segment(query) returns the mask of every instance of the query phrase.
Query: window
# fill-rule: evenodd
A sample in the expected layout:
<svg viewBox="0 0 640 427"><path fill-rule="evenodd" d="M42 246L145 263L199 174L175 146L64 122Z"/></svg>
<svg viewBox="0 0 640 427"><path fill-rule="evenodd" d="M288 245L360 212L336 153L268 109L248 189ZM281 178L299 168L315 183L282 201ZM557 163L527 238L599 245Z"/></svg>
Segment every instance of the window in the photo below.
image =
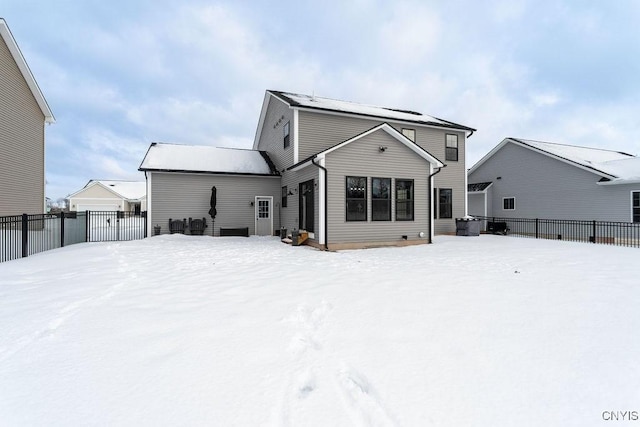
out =
<svg viewBox="0 0 640 427"><path fill-rule="evenodd" d="M346 221L367 221L367 177L346 177Z"/></svg>
<svg viewBox="0 0 640 427"><path fill-rule="evenodd" d="M391 178L372 178L372 188L371 192L372 204L372 221L391 221Z"/></svg>
<svg viewBox="0 0 640 427"><path fill-rule="evenodd" d="M503 198L503 210L515 210L515 198L513 197L507 197Z"/></svg>
<svg viewBox="0 0 640 427"><path fill-rule="evenodd" d="M636 223L640 222L640 191L636 191L632 192L632 220L635 224Z"/></svg>
<svg viewBox="0 0 640 427"><path fill-rule="evenodd" d="M445 155L445 160L450 161L458 161L458 135L452 134L446 134Z"/></svg>
<svg viewBox="0 0 640 427"><path fill-rule="evenodd" d="M439 191L439 218L442 219L448 218L452 218L452 189L448 189L440 188Z"/></svg>
<svg viewBox="0 0 640 427"><path fill-rule="evenodd" d="M411 129L403 128L402 130L402 134L409 139L414 142L415 142L415 129Z"/></svg>
<svg viewBox="0 0 640 427"><path fill-rule="evenodd" d="M287 186L283 186L281 192L282 190L281 197L281 207L287 207L287 205L288 197L287 199L288 193L288 188Z"/></svg>
<svg viewBox="0 0 640 427"><path fill-rule="evenodd" d="M290 122L287 122L283 127L284 148L285 149L289 147L290 145Z"/></svg>
<svg viewBox="0 0 640 427"><path fill-rule="evenodd" d="M408 180L396 179L396 221L414 221L414 180Z"/></svg>

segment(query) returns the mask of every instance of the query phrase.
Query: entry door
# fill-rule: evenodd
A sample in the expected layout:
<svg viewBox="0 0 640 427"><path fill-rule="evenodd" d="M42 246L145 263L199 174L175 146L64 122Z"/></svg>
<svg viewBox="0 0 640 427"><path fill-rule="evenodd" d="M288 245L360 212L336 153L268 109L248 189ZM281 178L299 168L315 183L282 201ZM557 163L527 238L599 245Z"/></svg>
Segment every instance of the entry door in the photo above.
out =
<svg viewBox="0 0 640 427"><path fill-rule="evenodd" d="M255 235L268 236L273 235L273 226L272 203L272 197L261 197L256 197L255 208L256 221L255 226Z"/></svg>
<svg viewBox="0 0 640 427"><path fill-rule="evenodd" d="M314 180L310 180L299 184L299 228L310 232L314 232L314 224L315 220L314 211Z"/></svg>

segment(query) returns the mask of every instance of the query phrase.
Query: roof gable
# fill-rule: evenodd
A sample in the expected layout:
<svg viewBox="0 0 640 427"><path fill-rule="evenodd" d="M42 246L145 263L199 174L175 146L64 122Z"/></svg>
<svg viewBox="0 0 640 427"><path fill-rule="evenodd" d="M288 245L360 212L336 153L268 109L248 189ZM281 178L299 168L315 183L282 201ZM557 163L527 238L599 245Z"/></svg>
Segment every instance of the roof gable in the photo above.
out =
<svg viewBox="0 0 640 427"><path fill-rule="evenodd" d="M609 150L545 142L508 137L506 138L481 159L469 170L468 175L475 171L498 151L507 144L513 144L530 150L555 159L587 171L591 172L608 180L613 179L620 178L616 173L615 168L607 168L606 165L609 162L634 159L635 157L627 153Z"/></svg>
<svg viewBox="0 0 640 427"><path fill-rule="evenodd" d="M76 197L83 192L94 187L98 187L121 199L130 200L135 200L144 198L146 195L146 182L142 181L101 180L94 180L92 179L80 190L67 196L67 198L72 198Z"/></svg>
<svg viewBox="0 0 640 427"><path fill-rule="evenodd" d="M316 154L308 158L289 168L289 170L294 170L305 166L315 158L320 158L347 145L355 142L377 131L383 131L407 147L412 151L430 163L436 168L444 167L444 164L434 156L412 141L387 123L382 123L362 133L331 147Z"/></svg>
<svg viewBox="0 0 640 427"><path fill-rule="evenodd" d="M260 151L243 149L161 143L154 142L150 146L139 168L140 171L155 171L178 172L235 174L242 175L278 175L275 167L266 153Z"/></svg>
<svg viewBox="0 0 640 427"><path fill-rule="evenodd" d="M0 35L7 46L13 58L35 99L45 118L45 123L54 123L55 119L44 96L41 91L16 42L4 19L0 17Z"/></svg>

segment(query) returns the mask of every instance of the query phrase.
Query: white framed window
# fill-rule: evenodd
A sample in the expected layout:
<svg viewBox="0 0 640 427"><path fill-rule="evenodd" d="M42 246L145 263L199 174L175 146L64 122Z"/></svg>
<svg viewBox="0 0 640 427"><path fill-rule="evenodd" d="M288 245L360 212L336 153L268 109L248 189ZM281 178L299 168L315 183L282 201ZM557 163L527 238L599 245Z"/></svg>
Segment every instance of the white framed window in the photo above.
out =
<svg viewBox="0 0 640 427"><path fill-rule="evenodd" d="M504 197L503 200L503 210L515 210L515 197Z"/></svg>
<svg viewBox="0 0 640 427"><path fill-rule="evenodd" d="M287 122L283 127L283 143L284 149L288 148L290 145L290 122Z"/></svg>
<svg viewBox="0 0 640 427"><path fill-rule="evenodd" d="M414 142L415 142L416 138L415 140L416 133L415 135L415 129L403 128L402 129L402 134L410 140Z"/></svg>
<svg viewBox="0 0 640 427"><path fill-rule="evenodd" d="M632 208L632 222L636 223L640 223L640 191L633 191L631 194L631 198L632 202L631 204Z"/></svg>
<svg viewBox="0 0 640 427"><path fill-rule="evenodd" d="M458 161L458 134L445 134L445 160L450 161Z"/></svg>

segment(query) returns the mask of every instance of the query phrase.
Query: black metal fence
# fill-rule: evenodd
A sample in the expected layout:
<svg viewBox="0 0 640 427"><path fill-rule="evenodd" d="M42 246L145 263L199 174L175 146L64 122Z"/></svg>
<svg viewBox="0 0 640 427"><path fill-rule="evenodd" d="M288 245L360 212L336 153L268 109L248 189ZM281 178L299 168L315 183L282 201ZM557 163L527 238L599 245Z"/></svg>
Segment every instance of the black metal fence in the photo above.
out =
<svg viewBox="0 0 640 427"><path fill-rule="evenodd" d="M87 211L85 212L64 212L52 214L26 214L0 217L0 262L26 257L33 254L81 242L120 241L141 239L146 237L147 221L146 211L137 215L133 212L111 211Z"/></svg>
<svg viewBox="0 0 640 427"><path fill-rule="evenodd" d="M640 247L640 223L603 221L540 219L491 217L475 216L483 222L483 230L489 232L493 230L502 230L506 227L506 234L519 237L562 240L585 242L632 247Z"/></svg>

